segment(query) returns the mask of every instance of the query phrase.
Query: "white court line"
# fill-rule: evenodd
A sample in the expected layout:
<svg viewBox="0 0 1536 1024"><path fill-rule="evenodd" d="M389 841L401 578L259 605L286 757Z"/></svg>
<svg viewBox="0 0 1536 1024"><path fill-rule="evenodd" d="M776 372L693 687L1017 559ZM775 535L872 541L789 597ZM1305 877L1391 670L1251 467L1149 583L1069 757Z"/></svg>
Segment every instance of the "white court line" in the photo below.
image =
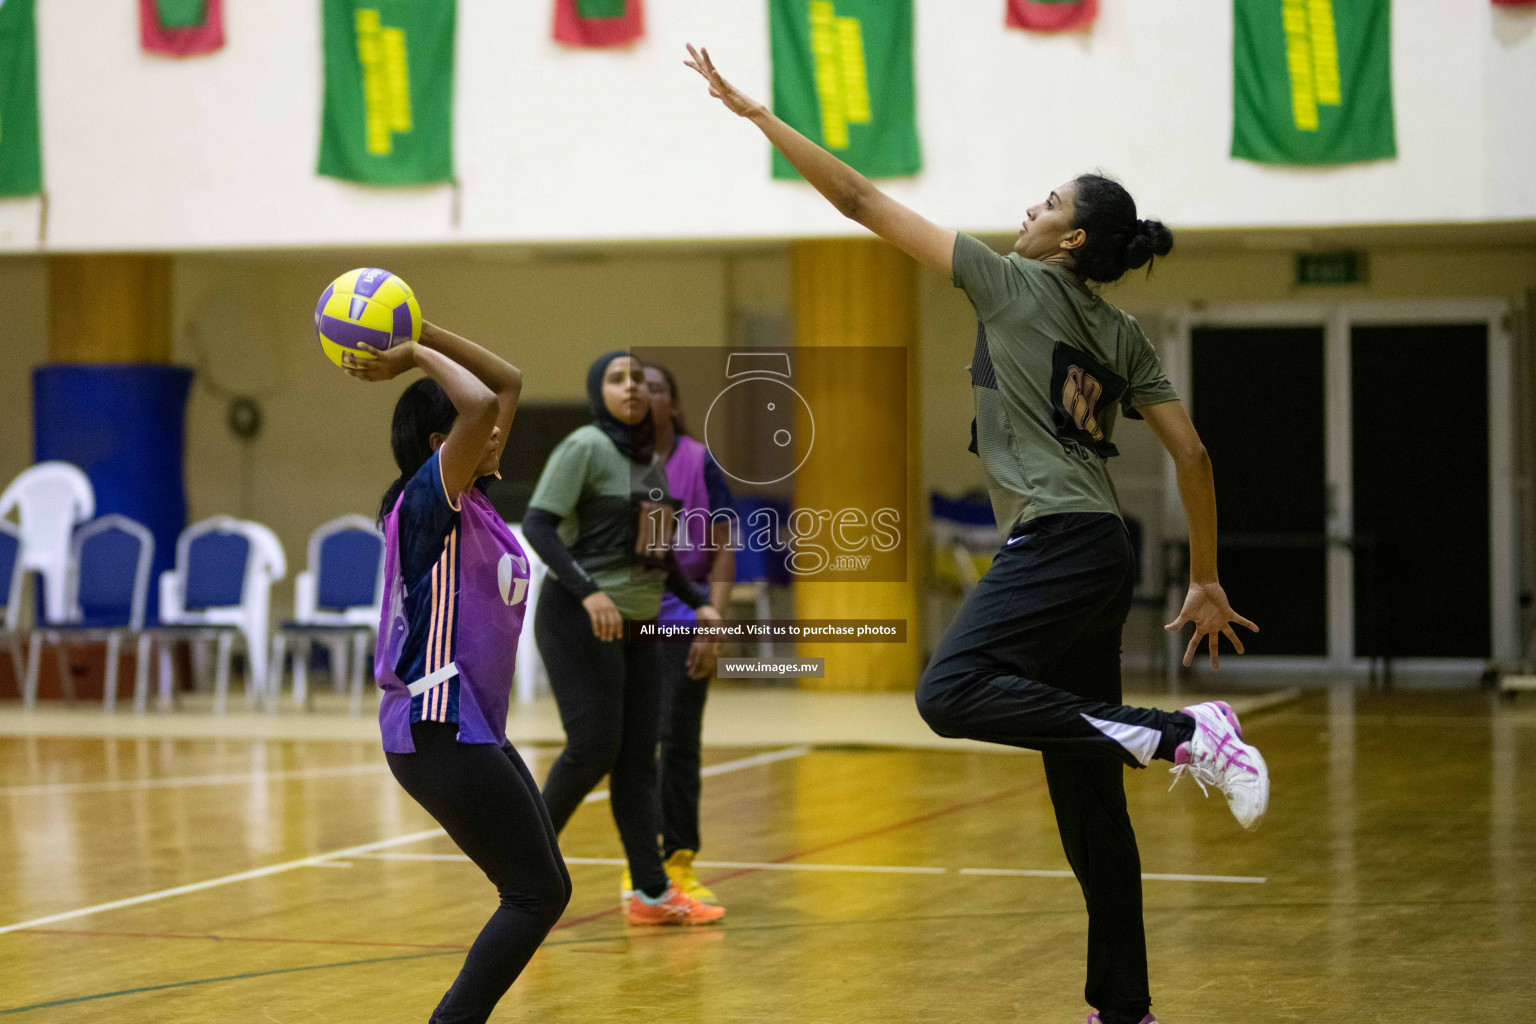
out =
<svg viewBox="0 0 1536 1024"><path fill-rule="evenodd" d="M431 829L302 858L291 861L87 907L46 916L0 927L0 935L121 908L147 903L243 881L265 877L304 867L315 866L332 859L343 859L447 835L442 829ZM811 753L811 747L800 746L740 759L705 768L701 774L718 775L801 756Z"/></svg>
<svg viewBox="0 0 1536 1024"><path fill-rule="evenodd" d="M741 862L719 861L694 861L697 867L727 869L745 869L767 871L809 871L941 875L952 870L945 867ZM1265 877L1145 873L1141 877L1146 880L1259 884L1267 882ZM1040 870L963 868L958 870L958 874L972 876L1063 878L1074 878L1073 872L1064 870ZM469 862L467 857L459 854L367 853L360 858L383 860ZM621 858L599 858L565 857L565 862L570 865L623 866L628 862Z"/></svg>
<svg viewBox="0 0 1536 1024"><path fill-rule="evenodd" d="M1143 873L1141 877L1146 880L1232 883L1241 884L1263 884L1269 880L1265 877L1210 875L1151 873ZM1073 872L1060 870L1037 870L965 868L959 871L960 875L979 876L1064 878L1075 878Z"/></svg>
<svg viewBox="0 0 1536 1024"><path fill-rule="evenodd" d="M387 771L387 764L370 763L319 768L278 771L259 771L198 776L170 777L94 782L36 784L0 787L0 796L43 795L57 795L203 787L208 786L258 784L276 780L322 778L380 773Z"/></svg>
<svg viewBox="0 0 1536 1024"><path fill-rule="evenodd" d="M111 910L147 903L247 880L265 877L307 866L317 866L319 862L332 858L345 858L387 847L425 840L444 834L441 829L432 829L261 868L109 902L0 927L0 934L22 930Z"/></svg>

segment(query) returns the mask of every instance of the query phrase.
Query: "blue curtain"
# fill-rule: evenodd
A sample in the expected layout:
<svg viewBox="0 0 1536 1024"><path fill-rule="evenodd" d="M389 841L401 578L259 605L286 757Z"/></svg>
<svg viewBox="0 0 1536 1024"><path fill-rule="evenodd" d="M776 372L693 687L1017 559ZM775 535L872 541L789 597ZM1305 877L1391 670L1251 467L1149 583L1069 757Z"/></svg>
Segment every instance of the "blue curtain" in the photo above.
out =
<svg viewBox="0 0 1536 1024"><path fill-rule="evenodd" d="M94 486L97 514L122 513L146 525L154 535L156 544L146 622L158 621L158 575L173 566L176 541L187 519L183 474L186 404L193 374L189 368L152 364L57 364L38 367L33 372L33 420L34 454L36 461L61 460L80 466Z"/></svg>

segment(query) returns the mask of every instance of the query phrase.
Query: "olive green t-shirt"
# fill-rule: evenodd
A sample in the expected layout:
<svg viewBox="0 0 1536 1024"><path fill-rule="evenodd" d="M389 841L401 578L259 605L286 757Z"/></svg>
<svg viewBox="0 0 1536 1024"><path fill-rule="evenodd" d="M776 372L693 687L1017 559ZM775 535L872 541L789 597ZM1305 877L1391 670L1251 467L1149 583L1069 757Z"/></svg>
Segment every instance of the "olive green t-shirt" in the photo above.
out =
<svg viewBox="0 0 1536 1024"><path fill-rule="evenodd" d="M610 598L625 618L640 620L654 618L659 611L665 571L632 564L635 497L657 501L670 497L664 463L654 455L650 464L643 467L627 458L597 426L588 425L578 428L560 442L545 465L529 505L561 517L558 533L576 562Z"/></svg>
<svg viewBox="0 0 1536 1024"><path fill-rule="evenodd" d="M1044 515L1068 512L1121 512L1105 461L1118 453L1112 439L1119 411L1176 400L1178 395L1164 374L1156 353L1135 319L1084 288L1067 268L1025 258L1015 253L1000 256L978 239L960 233L953 252L953 283L965 291L978 316L978 335L970 369L975 399L973 451L982 459L995 516L1001 530Z"/></svg>

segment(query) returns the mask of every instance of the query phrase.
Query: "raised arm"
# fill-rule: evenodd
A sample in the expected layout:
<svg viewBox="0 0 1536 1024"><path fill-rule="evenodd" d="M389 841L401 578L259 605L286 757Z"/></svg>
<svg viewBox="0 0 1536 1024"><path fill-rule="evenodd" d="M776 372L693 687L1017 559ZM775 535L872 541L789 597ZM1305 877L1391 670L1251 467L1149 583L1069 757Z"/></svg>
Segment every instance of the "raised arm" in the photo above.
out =
<svg viewBox="0 0 1536 1024"><path fill-rule="evenodd" d="M348 353L343 356L343 368L353 377L367 381L387 381L414 367L421 369L440 384L459 414L439 454L444 489L453 500L475 480L488 457L488 444L492 446L498 463L520 395L522 375L518 369L481 346L424 321L419 341L381 350L362 344L363 357Z"/></svg>
<svg viewBox="0 0 1536 1024"><path fill-rule="evenodd" d="M1179 490L1186 517L1190 547L1190 585L1183 607L1175 621L1164 626L1170 632L1179 632L1185 623L1194 621L1196 628L1185 652L1183 665L1190 666L1202 639L1209 636L1209 654L1213 670L1219 667L1218 634L1225 634L1240 655L1245 649L1232 627L1234 621L1257 633L1258 627L1232 610L1217 575L1217 515L1213 471L1209 456L1181 402L1169 401L1137 408L1175 462Z"/></svg>
<svg viewBox="0 0 1536 1024"><path fill-rule="evenodd" d="M814 187L843 215L856 221L923 264L951 275L956 231L940 227L881 192L866 177L774 115L765 105L756 102L726 81L715 68L706 50L687 46L690 57L684 64L698 72L708 83L711 96L720 99L729 110L752 121L795 168Z"/></svg>
<svg viewBox="0 0 1536 1024"><path fill-rule="evenodd" d="M499 430L496 452L498 461L505 446L520 396L522 381L521 370L484 347L424 321L419 344L442 354L469 371L496 396L498 408L496 424Z"/></svg>
<svg viewBox="0 0 1536 1024"><path fill-rule="evenodd" d="M343 355L343 367L348 374L360 380L376 382L391 379L414 367L422 370L442 387L457 413L448 435L439 448L440 470L445 491L451 502L456 502L462 491L474 482L477 469L486 456L487 446L496 430L498 410L497 396L469 370L441 353L416 343L406 343L382 350L361 346L372 358L361 358L349 352Z"/></svg>

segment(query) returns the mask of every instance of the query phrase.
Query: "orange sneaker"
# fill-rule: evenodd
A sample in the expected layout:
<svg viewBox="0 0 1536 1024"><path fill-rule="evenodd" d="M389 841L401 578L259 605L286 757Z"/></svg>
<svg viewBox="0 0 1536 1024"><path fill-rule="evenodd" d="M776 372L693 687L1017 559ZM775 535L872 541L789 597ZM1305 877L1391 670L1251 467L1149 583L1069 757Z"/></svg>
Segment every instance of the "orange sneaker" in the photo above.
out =
<svg viewBox="0 0 1536 1024"><path fill-rule="evenodd" d="M680 925L689 926L710 924L718 921L726 914L723 907L707 905L688 896L674 882L662 900L654 904L645 902L638 892L628 901L626 914L628 923L632 925Z"/></svg>

